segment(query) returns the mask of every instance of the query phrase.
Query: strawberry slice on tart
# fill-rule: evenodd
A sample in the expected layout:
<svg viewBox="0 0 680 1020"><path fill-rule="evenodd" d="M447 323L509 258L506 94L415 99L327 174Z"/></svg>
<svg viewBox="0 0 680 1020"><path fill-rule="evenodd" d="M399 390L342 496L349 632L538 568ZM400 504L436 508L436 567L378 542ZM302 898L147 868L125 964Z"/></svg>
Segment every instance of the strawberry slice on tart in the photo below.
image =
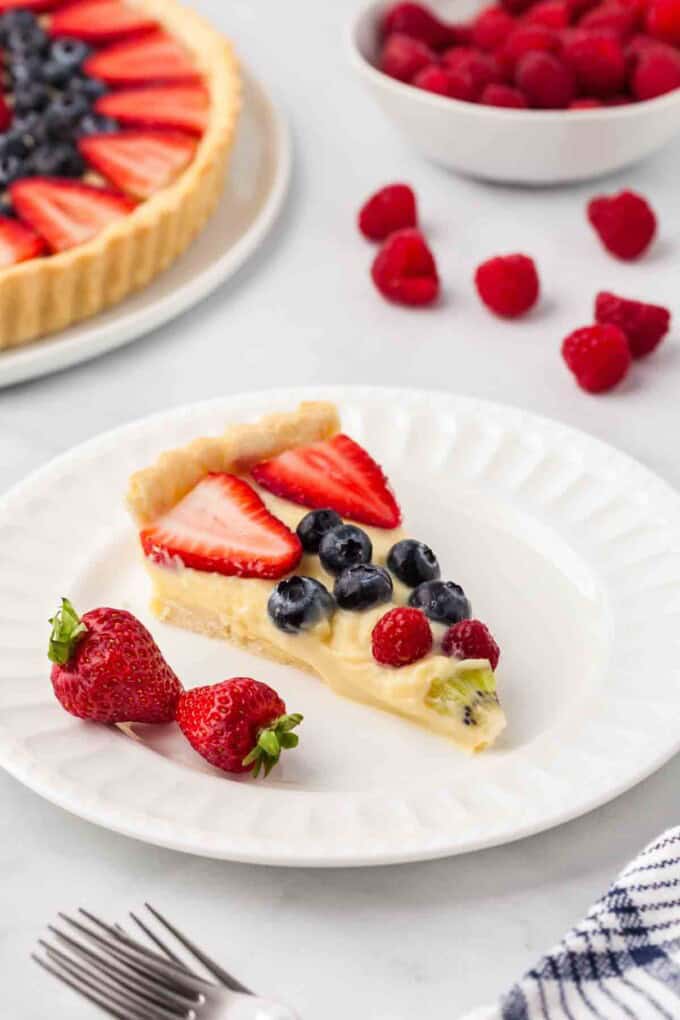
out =
<svg viewBox="0 0 680 1020"><path fill-rule="evenodd" d="M119 42L95 53L85 61L84 70L91 77L100 79L111 86L124 86L154 83L200 83L200 74L184 47L169 34L160 31L141 38Z"/></svg>
<svg viewBox="0 0 680 1020"><path fill-rule="evenodd" d="M119 192L86 184L79 181L35 177L19 181L11 186L10 191L12 202L22 220L44 239L51 252L62 252L80 245L94 238L102 231L129 214L136 205L133 201Z"/></svg>
<svg viewBox="0 0 680 1020"><path fill-rule="evenodd" d="M0 216L0 269L35 258L45 253L46 245L42 237L27 225L10 217Z"/></svg>
<svg viewBox="0 0 680 1020"><path fill-rule="evenodd" d="M424 543L408 537L400 526L401 514L383 471L366 450L342 432L334 405L308 402L292 413L271 415L251 424L233 426L220 436L195 440L187 446L165 453L156 464L133 475L127 501L139 527L144 563L153 588L152 608L161 619L198 632L233 641L263 655L314 672L337 693L405 717L446 736L467 750L481 750L491 745L506 724L489 655L499 651L490 635L486 643L442 642L453 626L472 617L471 604L460 584L441 579L438 558Z"/></svg>
<svg viewBox="0 0 680 1020"><path fill-rule="evenodd" d="M124 132L89 136L80 140L79 149L89 164L98 171L116 188L138 199L145 199L172 183L192 161L196 147L195 140L181 132L129 130Z"/></svg>
<svg viewBox="0 0 680 1020"><path fill-rule="evenodd" d="M159 29L158 22L143 11L116 0L80 0L80 2L70 3L56 11L50 21L49 31L52 36L65 36L80 39L93 45L103 45Z"/></svg>
<svg viewBox="0 0 680 1020"><path fill-rule="evenodd" d="M108 93L97 100L94 108L97 113L114 119L124 126L151 128L170 128L184 131L200 136L207 128L209 116L209 95L203 85L141 87Z"/></svg>

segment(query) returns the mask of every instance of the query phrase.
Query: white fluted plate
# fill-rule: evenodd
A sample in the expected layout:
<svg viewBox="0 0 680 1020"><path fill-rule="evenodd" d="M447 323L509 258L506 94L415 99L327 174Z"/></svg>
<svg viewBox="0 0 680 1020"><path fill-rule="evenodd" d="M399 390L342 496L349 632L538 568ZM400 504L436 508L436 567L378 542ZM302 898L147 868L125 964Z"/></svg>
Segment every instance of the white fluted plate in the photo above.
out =
<svg viewBox="0 0 680 1020"><path fill-rule="evenodd" d="M0 764L41 795L88 820L151 843L214 857L269 864L323 866L380 864L450 855L513 840L572 819L623 792L668 760L680 747L680 496L657 477L628 457L582 433L512 408L437 393L341 387L251 394L175 410L106 434L59 458L0 501ZM309 397L333 398L340 405L345 429L379 458L390 475L412 534L427 541L439 555L445 576L464 584L476 614L490 623L503 650L498 683L510 724L497 746L481 756L467 757L444 739L387 714L343 700L312 677L158 622L147 613L148 585L137 555L136 535L121 503L128 475L165 448ZM144 620L187 687L245 674L269 682L281 692L291 710L304 712L300 745L265 782L230 778L205 764L172 726L111 728L80 722L64 713L52 696L45 652L49 616L64 593L82 610L105 604L128 608Z"/></svg>

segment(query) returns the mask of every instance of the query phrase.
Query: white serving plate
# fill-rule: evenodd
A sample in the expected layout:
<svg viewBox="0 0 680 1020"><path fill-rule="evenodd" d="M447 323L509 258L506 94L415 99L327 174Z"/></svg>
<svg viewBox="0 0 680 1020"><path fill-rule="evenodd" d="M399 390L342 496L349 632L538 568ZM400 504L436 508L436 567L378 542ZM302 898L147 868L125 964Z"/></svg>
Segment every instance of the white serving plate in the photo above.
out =
<svg viewBox="0 0 680 1020"><path fill-rule="evenodd" d="M282 206L290 179L292 152L287 124L265 90L246 69L242 69L244 94L236 144L231 159L230 177L217 210L189 250L146 288L106 311L60 332L19 348L0 351L0 387L60 370L137 339L180 314L201 300L237 271L264 241Z"/></svg>
<svg viewBox="0 0 680 1020"><path fill-rule="evenodd" d="M0 500L0 764L44 797L95 823L151 843L212 857L277 865L325 866L378 864L440 857L518 839L576 817L623 792L666 762L680 748L680 496L637 462L586 435L515 409L435 392L339 387L275 391L229 398L172 411L105 434L54 461ZM476 612L491 625L503 650L498 683L510 724L496 748L471 758L445 740L396 717L338 698L311 676L157 622L147 611L148 589L133 530L122 503L128 475L165 448L312 397L338 401L345 429L379 458L389 472L411 533L433 545L446 575L464 584ZM69 595L82 611L104 603L129 609L144 619L187 687L250 674L279 688L291 710L304 712L300 745L265 782L231 778L210 768L184 741L175 726L109 728L72 719L54 700L48 678L47 622L61 595Z"/></svg>

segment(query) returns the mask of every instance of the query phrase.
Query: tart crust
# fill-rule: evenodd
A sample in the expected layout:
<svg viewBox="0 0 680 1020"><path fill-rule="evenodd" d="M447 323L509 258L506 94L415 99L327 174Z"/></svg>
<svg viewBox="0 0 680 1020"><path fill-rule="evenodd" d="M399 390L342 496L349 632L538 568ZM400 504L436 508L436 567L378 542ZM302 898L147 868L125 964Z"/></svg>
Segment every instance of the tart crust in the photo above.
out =
<svg viewBox="0 0 680 1020"><path fill-rule="evenodd" d="M240 107L240 78L231 44L194 11L188 10L173 0L126 0L131 6L145 11L186 46L203 76L210 95L210 119L190 167L171 185L140 204L134 211L96 236L93 240L59 254L30 260L0 271L0 349L18 346L100 312L145 286L187 248L214 210L222 191Z"/></svg>
<svg viewBox="0 0 680 1020"><path fill-rule="evenodd" d="M163 453L154 465L136 472L130 479L127 500L129 508L138 523L147 524L169 510L209 472L245 473L258 462L277 456L288 449L330 438L341 429L337 408L330 402L302 402L296 411L268 415L253 423L230 426L221 436L199 438L184 447Z"/></svg>

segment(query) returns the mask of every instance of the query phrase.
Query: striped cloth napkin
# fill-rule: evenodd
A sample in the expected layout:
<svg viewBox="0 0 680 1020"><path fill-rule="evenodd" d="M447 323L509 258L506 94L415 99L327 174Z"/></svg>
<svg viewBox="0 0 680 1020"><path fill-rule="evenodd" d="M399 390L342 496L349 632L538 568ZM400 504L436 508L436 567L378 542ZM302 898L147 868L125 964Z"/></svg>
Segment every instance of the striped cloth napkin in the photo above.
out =
<svg viewBox="0 0 680 1020"><path fill-rule="evenodd" d="M593 906L581 923L568 932L561 942L548 953L494 1006L468 1015L467 1020L599 1020L680 1020L680 826L664 833L642 851L621 873L604 897Z"/></svg>

